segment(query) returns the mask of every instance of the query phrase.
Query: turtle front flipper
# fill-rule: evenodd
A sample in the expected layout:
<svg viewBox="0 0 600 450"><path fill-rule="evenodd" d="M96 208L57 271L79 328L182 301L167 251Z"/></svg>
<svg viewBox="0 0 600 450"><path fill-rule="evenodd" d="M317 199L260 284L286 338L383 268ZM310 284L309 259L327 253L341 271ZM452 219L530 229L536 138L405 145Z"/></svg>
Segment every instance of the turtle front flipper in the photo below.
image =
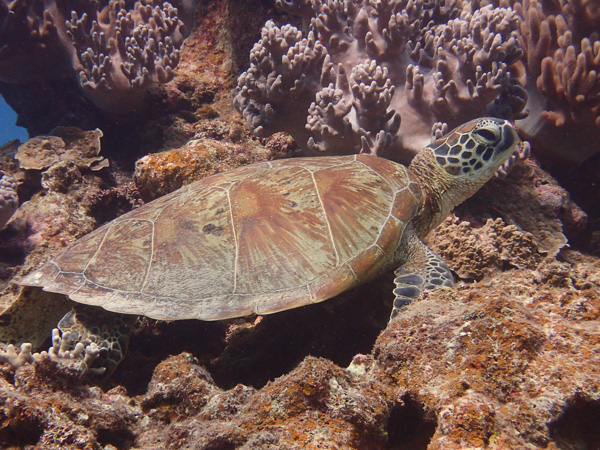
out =
<svg viewBox="0 0 600 450"><path fill-rule="evenodd" d="M414 238L413 249L411 253L411 257L407 263L397 269L394 273L396 277L394 281L396 286L394 290L395 297L390 319L391 320L399 313L400 309L407 305L419 297L422 292L440 287L452 287L454 283L453 273L442 259L418 239Z"/></svg>
<svg viewBox="0 0 600 450"><path fill-rule="evenodd" d="M137 316L123 315L117 315L100 308L81 304L77 304L58 322L58 328L64 336L68 336L69 344L73 349L80 342L86 347L94 342L99 347L99 354L92 365L96 368L105 368L103 376L109 376L123 359L128 347L132 327Z"/></svg>

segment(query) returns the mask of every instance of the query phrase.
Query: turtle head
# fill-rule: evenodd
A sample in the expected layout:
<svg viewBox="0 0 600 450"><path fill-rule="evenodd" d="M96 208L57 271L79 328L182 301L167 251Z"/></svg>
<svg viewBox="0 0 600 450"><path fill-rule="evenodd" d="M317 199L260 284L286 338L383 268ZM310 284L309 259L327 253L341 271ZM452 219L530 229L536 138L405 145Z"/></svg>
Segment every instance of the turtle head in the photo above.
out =
<svg viewBox="0 0 600 450"><path fill-rule="evenodd" d="M480 118L463 124L424 148L414 159L409 168L418 176L424 195L424 207L422 213L431 216L427 222L420 225L428 230L440 223L453 208L472 195L498 171L503 171L522 153L526 152L527 145L520 140L515 129L509 121L496 118Z"/></svg>
<svg viewBox="0 0 600 450"><path fill-rule="evenodd" d="M448 175L459 181L459 184L476 184L478 188L491 178L498 169L514 155L520 141L515 129L508 121L496 118L482 118L465 123L434 142L427 147L431 152L436 164Z"/></svg>

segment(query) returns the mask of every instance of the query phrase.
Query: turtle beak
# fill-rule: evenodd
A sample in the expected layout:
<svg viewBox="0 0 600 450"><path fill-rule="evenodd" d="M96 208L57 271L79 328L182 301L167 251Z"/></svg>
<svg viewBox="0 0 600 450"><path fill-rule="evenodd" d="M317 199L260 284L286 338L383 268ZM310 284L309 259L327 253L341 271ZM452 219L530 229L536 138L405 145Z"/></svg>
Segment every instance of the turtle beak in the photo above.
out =
<svg viewBox="0 0 600 450"><path fill-rule="evenodd" d="M515 128L507 121L498 119L498 124L503 131L501 134L500 142L496 146L495 153L500 154L505 152L509 150L513 151L516 147L520 140Z"/></svg>
<svg viewBox="0 0 600 450"><path fill-rule="evenodd" d="M529 157L530 153L530 144L526 141L517 141L516 149L511 155L496 171L494 175L499 178L504 179L508 174L514 164Z"/></svg>

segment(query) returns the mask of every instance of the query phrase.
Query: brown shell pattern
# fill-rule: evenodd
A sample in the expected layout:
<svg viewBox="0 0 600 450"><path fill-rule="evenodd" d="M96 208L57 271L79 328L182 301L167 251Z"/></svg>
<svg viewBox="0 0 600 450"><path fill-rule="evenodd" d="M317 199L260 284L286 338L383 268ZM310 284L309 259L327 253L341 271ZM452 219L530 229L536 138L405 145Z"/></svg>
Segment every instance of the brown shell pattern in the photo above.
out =
<svg viewBox="0 0 600 450"><path fill-rule="evenodd" d="M203 179L128 213L85 236L56 258L23 280L22 284L40 286L49 291L65 294L77 302L100 306L110 311L145 315L153 318L174 320L191 318L214 320L253 314L267 314L325 300L374 277L387 268L404 230L404 225L418 206L420 195L417 184L402 165L366 154L341 157L295 158L253 165Z"/></svg>

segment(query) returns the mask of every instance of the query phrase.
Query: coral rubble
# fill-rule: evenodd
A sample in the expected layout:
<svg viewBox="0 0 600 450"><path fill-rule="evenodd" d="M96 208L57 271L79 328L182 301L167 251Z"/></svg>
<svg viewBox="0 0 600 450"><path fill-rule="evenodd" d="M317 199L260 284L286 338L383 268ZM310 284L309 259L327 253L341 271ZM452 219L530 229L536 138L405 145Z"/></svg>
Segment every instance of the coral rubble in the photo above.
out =
<svg viewBox="0 0 600 450"><path fill-rule="evenodd" d="M291 0L277 3L290 13L302 16L303 30L291 25L278 26L272 21L266 22L261 38L250 52L250 68L239 77L236 104L252 131L259 136L267 136L277 131L289 132L307 154L341 154L366 152L406 162L435 136L468 120L492 112L512 118L519 117L526 98L509 73L508 67L523 55L517 36L519 21L514 10L489 6L471 9L462 1L441 2L409 1L323 1Z"/></svg>

